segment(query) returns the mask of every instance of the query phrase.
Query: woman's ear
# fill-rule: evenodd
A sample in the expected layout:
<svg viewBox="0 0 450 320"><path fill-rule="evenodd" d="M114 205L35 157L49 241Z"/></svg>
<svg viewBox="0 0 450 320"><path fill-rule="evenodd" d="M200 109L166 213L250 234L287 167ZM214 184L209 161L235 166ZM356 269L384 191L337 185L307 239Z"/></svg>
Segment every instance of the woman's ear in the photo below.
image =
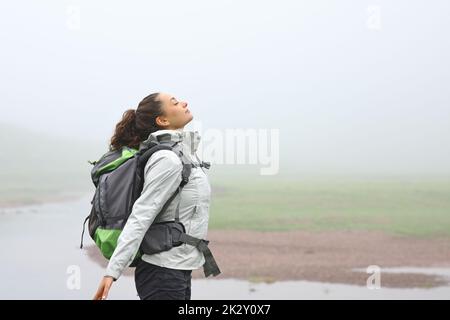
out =
<svg viewBox="0 0 450 320"><path fill-rule="evenodd" d="M155 119L156 124L160 127L165 127L169 125L170 124L168 120L166 118L159 116Z"/></svg>

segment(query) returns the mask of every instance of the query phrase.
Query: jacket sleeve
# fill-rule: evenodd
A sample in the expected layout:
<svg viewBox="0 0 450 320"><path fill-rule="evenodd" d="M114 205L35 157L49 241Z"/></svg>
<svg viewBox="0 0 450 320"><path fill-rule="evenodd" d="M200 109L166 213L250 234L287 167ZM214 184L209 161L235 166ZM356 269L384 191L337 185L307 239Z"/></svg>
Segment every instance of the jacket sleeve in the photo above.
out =
<svg viewBox="0 0 450 320"><path fill-rule="evenodd" d="M182 163L178 156L172 151L168 150L160 150L151 156L145 167L144 176L144 183L142 192L140 196L133 205L131 213L118 239L117 246L110 260L106 270L106 275L111 276L117 280L121 275L124 269L130 265L134 259L145 234L165 203L176 190L181 182Z"/></svg>

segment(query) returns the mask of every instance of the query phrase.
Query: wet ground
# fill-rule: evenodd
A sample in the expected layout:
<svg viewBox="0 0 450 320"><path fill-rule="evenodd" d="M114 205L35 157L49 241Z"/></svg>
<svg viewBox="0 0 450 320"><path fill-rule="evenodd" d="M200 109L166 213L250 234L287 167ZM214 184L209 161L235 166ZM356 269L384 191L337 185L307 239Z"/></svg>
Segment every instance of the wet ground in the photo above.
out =
<svg viewBox="0 0 450 320"><path fill-rule="evenodd" d="M192 299L450 299L450 271L446 241L429 242L420 240L409 241L390 237L388 241L380 235L375 236L385 247L369 248L377 254L371 259L364 258L364 247L368 242L362 240L346 253L346 248L352 244L352 238L344 239L342 234L330 234L332 241L320 238L315 234L301 233L303 247L295 246L284 253L268 235L262 243L250 239L253 234L246 232L232 235L232 231L211 231L209 237L215 241L215 253L225 274L215 279L201 279L199 270L194 273ZM2 282L0 289L0 299L91 299L103 274L105 264L92 254L95 250L89 237L85 233L86 250L79 250L79 243L83 219L89 212L89 195L79 200L69 202L0 209L0 234L2 263L0 267ZM113 285L110 295L110 299L137 299L131 270ZM366 274L366 265L381 264L380 289L368 289L365 282L371 274ZM245 260L237 261L236 257L246 257L245 246L236 244L238 237L243 237L253 248L259 247L264 254L253 254L252 264ZM416 261L409 259L418 253L422 254ZM287 240L281 240L291 242L293 234L286 234ZM389 258L389 254L398 255L396 259ZM292 275L297 275L296 280L289 279ZM409 266L405 268L394 267L401 265ZM255 273L247 273L241 270L249 270ZM270 256L272 250L278 254ZM427 248L432 243L435 248ZM287 258L290 251L292 259ZM277 272L271 273L278 266ZM314 275L319 281L314 282Z"/></svg>

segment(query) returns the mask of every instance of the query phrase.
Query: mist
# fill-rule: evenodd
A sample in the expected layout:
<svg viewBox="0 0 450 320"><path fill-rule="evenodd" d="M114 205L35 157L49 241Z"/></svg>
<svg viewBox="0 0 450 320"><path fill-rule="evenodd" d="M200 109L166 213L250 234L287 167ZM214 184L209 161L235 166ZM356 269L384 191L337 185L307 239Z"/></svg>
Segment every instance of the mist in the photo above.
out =
<svg viewBox="0 0 450 320"><path fill-rule="evenodd" d="M119 1L19 1L2 3L0 12L1 68L0 122L69 141L81 140L87 143L107 143L123 112L129 108L136 108L140 100L152 92L168 92L188 103L196 121L201 122L202 130L253 129L279 130L280 172L419 174L450 174L450 26L448 1L336 1L321 0L308 2L290 1L168 1L153 3L142 1L127 2Z"/></svg>

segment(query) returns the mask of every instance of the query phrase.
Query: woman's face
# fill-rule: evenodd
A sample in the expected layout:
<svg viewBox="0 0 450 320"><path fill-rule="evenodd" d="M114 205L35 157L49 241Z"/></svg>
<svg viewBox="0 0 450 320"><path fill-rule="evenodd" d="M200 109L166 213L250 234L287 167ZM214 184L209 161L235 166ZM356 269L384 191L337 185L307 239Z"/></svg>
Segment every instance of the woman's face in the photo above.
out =
<svg viewBox="0 0 450 320"><path fill-rule="evenodd" d="M178 129L182 128L194 118L190 111L187 107L188 103L184 101L180 101L175 97L170 94L166 93L159 93L158 100L162 102L163 115L156 118L156 123L161 127L165 129Z"/></svg>

